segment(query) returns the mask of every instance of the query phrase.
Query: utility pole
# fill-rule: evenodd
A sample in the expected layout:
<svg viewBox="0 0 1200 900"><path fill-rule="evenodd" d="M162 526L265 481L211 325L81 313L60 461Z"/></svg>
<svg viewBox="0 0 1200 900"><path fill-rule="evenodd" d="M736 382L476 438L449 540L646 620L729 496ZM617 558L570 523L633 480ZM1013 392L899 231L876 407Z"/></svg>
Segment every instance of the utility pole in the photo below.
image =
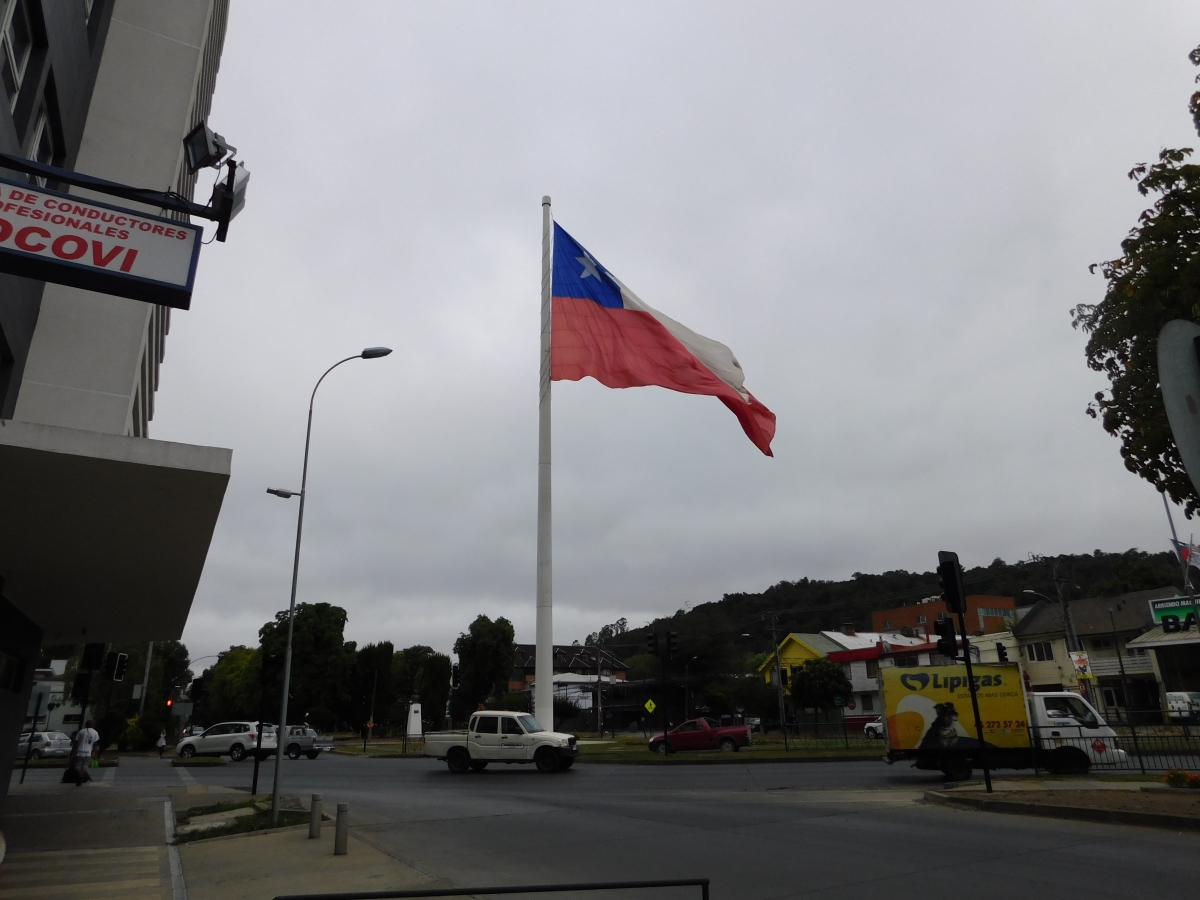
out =
<svg viewBox="0 0 1200 900"><path fill-rule="evenodd" d="M597 685L596 694L597 728L600 739L603 739L604 730L603 719L602 674L602 656L603 652L598 642L594 647L597 655Z"/></svg>
<svg viewBox="0 0 1200 900"><path fill-rule="evenodd" d="M143 713L148 690L151 665L153 654L154 642L150 641L148 646L141 696L139 706L139 716Z"/></svg>
<svg viewBox="0 0 1200 900"><path fill-rule="evenodd" d="M782 681L782 668L778 649L777 628L778 613L773 612L766 614L770 617L771 623L772 640L776 667L776 676L777 694L781 728L785 746L785 752L789 752L784 699Z"/></svg>

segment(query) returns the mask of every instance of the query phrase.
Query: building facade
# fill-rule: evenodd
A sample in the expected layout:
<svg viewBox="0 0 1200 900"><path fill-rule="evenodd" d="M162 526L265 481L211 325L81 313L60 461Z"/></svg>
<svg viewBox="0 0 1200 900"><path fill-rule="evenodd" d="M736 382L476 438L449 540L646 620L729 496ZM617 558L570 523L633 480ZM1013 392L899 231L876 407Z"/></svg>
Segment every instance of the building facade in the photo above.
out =
<svg viewBox="0 0 1200 900"><path fill-rule="evenodd" d="M907 634L921 633L927 636L934 632L934 623L949 614L945 600L940 595L920 600L915 604L872 613L872 628L878 632L899 632ZM971 595L966 598L967 616L967 630L969 634L978 635L1007 631L1019 616L1014 598L1010 597L982 595ZM962 624L956 619L956 628L961 630Z"/></svg>
<svg viewBox="0 0 1200 900"><path fill-rule="evenodd" d="M232 461L229 450L148 440L171 317L167 309L151 304L0 273L0 468L8 488L0 532L0 791L6 790L16 735L26 715L39 645L175 639L182 633L223 499ZM0 151L133 186L191 196L196 180L185 165L182 138L209 113L225 34L229 0L3 0L0 21ZM52 188L8 170L0 175L33 189ZM127 207L155 215L161 212L126 202Z"/></svg>

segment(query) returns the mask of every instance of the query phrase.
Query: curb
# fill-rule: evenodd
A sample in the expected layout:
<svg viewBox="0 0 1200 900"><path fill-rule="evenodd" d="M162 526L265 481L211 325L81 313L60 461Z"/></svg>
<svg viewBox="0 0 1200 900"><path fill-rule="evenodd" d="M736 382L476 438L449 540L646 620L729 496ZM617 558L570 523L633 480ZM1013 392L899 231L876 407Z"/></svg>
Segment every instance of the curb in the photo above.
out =
<svg viewBox="0 0 1200 900"><path fill-rule="evenodd" d="M1196 831L1200 829L1200 818L1156 813L1098 809L1083 807L1023 803L1018 801L956 796L934 791L926 791L923 796L926 802L947 806L954 806L1005 813L1098 822L1108 824L1122 824Z"/></svg>
<svg viewBox="0 0 1200 900"><path fill-rule="evenodd" d="M305 822L294 825L226 835L220 835L208 838L197 838L177 844L171 846L182 846L186 845L230 840L241 838L273 834L309 828L309 823ZM323 823L330 820L323 816Z"/></svg>

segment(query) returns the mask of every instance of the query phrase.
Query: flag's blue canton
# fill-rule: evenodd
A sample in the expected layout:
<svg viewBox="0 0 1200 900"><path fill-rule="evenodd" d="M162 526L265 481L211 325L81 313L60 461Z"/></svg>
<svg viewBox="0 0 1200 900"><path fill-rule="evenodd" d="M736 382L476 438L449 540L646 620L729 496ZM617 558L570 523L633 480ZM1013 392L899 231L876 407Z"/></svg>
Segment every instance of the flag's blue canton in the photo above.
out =
<svg viewBox="0 0 1200 900"><path fill-rule="evenodd" d="M554 245L552 291L552 296L589 299L605 307L620 308L624 306L619 288L608 271L589 254L581 245L556 223L554 227Z"/></svg>

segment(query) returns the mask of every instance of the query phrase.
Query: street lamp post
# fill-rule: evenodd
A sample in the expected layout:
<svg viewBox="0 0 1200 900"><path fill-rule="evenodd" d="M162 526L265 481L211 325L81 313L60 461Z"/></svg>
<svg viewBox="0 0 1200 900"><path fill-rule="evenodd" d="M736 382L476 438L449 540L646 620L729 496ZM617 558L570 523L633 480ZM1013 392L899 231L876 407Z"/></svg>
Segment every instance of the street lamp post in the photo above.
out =
<svg viewBox="0 0 1200 900"><path fill-rule="evenodd" d="M302 474L301 490L296 492L281 489L267 488L268 493L287 499L297 495L300 497L288 618L288 627L279 721L277 727L277 743L272 790L272 827L277 826L280 806L280 778L289 698L297 585L306 491L307 474L315 393L326 376L335 368L354 359L373 359L383 357L392 352L390 348L382 347L364 348L361 353L341 360L326 370L318 380L310 396Z"/></svg>

